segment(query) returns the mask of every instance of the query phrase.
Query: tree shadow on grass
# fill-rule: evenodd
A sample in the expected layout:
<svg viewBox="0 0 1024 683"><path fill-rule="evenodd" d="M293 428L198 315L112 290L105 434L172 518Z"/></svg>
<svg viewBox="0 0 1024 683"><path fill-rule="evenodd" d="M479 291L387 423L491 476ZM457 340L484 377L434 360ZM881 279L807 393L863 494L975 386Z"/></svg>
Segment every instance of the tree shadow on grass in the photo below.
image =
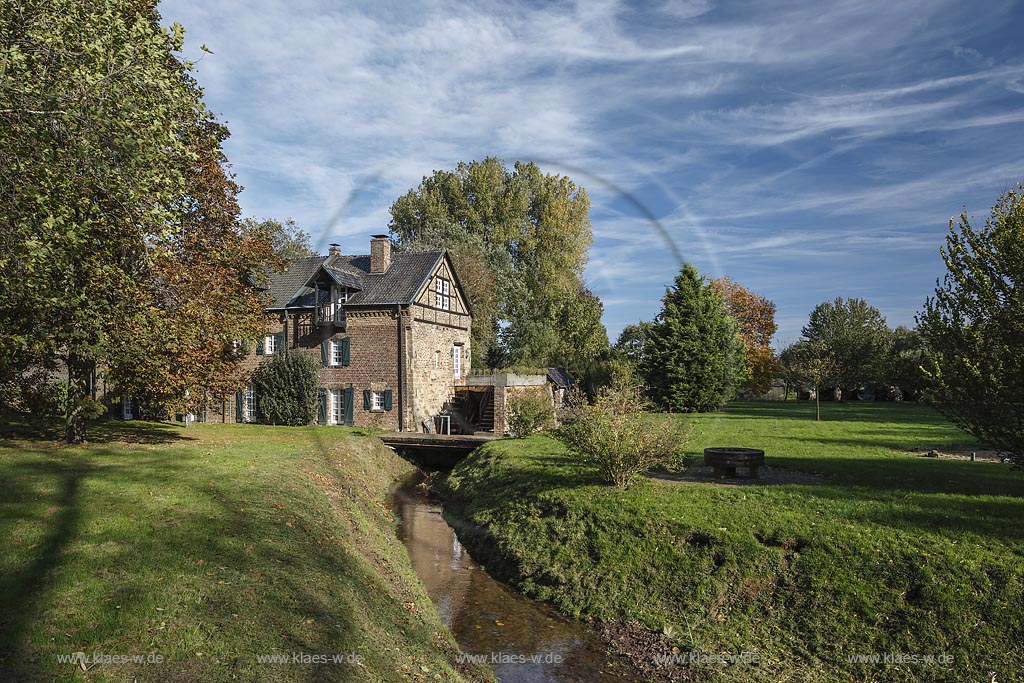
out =
<svg viewBox="0 0 1024 683"><path fill-rule="evenodd" d="M72 665L57 664L53 656L77 651L134 654L156 650L168 657L161 666L102 665L99 675L121 680L157 676L163 681L225 680L360 681L373 672L390 671L430 649L430 632L419 613L407 611L406 585L395 576L385 539L362 535L364 515L387 515L380 504L354 504L353 497L370 493L337 477L339 488L316 490L317 479L275 456L273 475L235 460L211 460L195 449L114 450L94 449L20 449L0 462L5 487L0 506L0 539L16 524L45 524L44 540L34 554L21 553L18 570L0 577L0 681L47 681L72 672ZM278 666L258 664L258 654L346 654L358 652L365 657L365 668L347 664ZM295 456L298 463L314 452L313 470L328 475L341 454L312 429L309 446ZM419 652L366 648L368 626L382 639L418 644ZM149 496L166 486L171 493L165 498ZM280 482L278 475L299 478ZM49 504L56 513L41 512Z"/></svg>
<svg viewBox="0 0 1024 683"><path fill-rule="evenodd" d="M96 444L121 443L132 443L153 445L196 440L196 437L189 435L183 426L172 423L109 420L90 426L87 432L88 442Z"/></svg>
<svg viewBox="0 0 1024 683"><path fill-rule="evenodd" d="M899 491L880 493L876 487L824 486L807 486L800 489L801 496L828 501L831 507L846 510L851 519L865 520L877 525L935 533L955 533L972 534L1012 545L1019 545L1024 539L1024 529L1018 525L1008 524L1007 520L1024 518L1024 497L976 499L931 492Z"/></svg>
<svg viewBox="0 0 1024 683"><path fill-rule="evenodd" d="M939 493L975 496L1006 496L1024 499L1024 472L1018 471L1003 463L929 458L894 452L890 457L867 456L862 458L823 454L819 457L782 456L774 454L765 454L770 466L828 476L832 484L859 487L867 487L886 492L923 493Z"/></svg>
<svg viewBox="0 0 1024 683"><path fill-rule="evenodd" d="M822 422L854 422L899 423L904 419L919 423L933 424L938 427L945 427L949 424L940 413L930 406L912 403L844 401L840 402L822 401L821 408ZM728 404L719 415L729 418L753 418L818 422L815 418L816 407L814 402L784 402L764 401L762 402L736 402Z"/></svg>
<svg viewBox="0 0 1024 683"><path fill-rule="evenodd" d="M39 604L43 602L53 573L61 564L65 550L78 533L81 519L80 494L82 481L93 469L88 462L66 462L55 459L27 460L15 465L3 482L3 500L0 504L0 526L5 532L3 542L12 542L12 530L20 522L31 521L34 516L28 512L40 495L32 484L41 480L48 486L53 485L56 492L52 499L55 510L47 521L47 530L33 557L21 571L5 572L0 578L0 673L4 673L4 680L26 680L33 669L29 661L30 653L22 652L21 642L26 637Z"/></svg>

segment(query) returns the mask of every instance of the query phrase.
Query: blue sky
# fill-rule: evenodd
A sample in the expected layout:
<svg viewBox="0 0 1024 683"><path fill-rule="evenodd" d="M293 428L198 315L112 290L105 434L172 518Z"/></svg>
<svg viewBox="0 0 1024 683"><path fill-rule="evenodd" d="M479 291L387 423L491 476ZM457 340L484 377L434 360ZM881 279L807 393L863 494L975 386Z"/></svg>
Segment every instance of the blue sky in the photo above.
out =
<svg viewBox="0 0 1024 683"><path fill-rule="evenodd" d="M386 231L390 203L434 170L490 155L538 162L545 171L564 173L588 189L595 239L585 279L605 303L604 321L613 340L624 325L656 316L665 289L679 269L674 248L711 278L726 274L778 304L778 345L795 340L813 305L837 296L865 298L880 309L891 325L909 324L944 269L938 252L951 216L963 210L982 220L999 194L1024 178L1024 7L1010 1L883 0L723 3L705 0L657 3L371 2L250 0L246 3L166 0L159 5L165 23L182 22L208 104L232 130L226 151L245 190L240 198L246 215L295 219L321 245L339 241L346 252L367 252L369 234Z"/></svg>

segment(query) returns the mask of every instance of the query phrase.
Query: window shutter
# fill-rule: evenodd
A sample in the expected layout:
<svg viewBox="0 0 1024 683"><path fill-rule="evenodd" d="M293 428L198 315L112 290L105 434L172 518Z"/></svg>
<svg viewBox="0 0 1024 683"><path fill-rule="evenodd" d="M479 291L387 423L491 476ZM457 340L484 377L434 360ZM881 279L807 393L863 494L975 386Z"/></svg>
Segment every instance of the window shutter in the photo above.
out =
<svg viewBox="0 0 1024 683"><path fill-rule="evenodd" d="M236 417L236 423L242 423L244 416L244 392L238 392L235 397Z"/></svg>
<svg viewBox="0 0 1024 683"><path fill-rule="evenodd" d="M264 338L260 338L257 343L256 348L256 355L264 355Z"/></svg>
<svg viewBox="0 0 1024 683"><path fill-rule="evenodd" d="M346 337L341 340L341 352L342 356L341 361L343 366L349 366L351 361L350 358L350 337Z"/></svg>
<svg viewBox="0 0 1024 683"><path fill-rule="evenodd" d="M352 387L344 388L344 404L343 408L344 412L344 418L345 424L350 426L354 425L354 390Z"/></svg>
<svg viewBox="0 0 1024 683"><path fill-rule="evenodd" d="M363 391L364 405L364 410L371 410L371 390L367 389Z"/></svg>
<svg viewBox="0 0 1024 683"><path fill-rule="evenodd" d="M331 365L331 351L330 346L331 342L328 338L328 340L324 340L321 344L322 360L322 364L326 367Z"/></svg>
<svg viewBox="0 0 1024 683"><path fill-rule="evenodd" d="M275 351L279 351L285 348L286 340L286 332L280 332L275 335Z"/></svg>
<svg viewBox="0 0 1024 683"><path fill-rule="evenodd" d="M327 424L327 389L323 388L319 388L319 403L318 420L319 424Z"/></svg>
<svg viewBox="0 0 1024 683"><path fill-rule="evenodd" d="M388 411L392 410L393 404L393 398L392 390L389 389L384 391L384 410Z"/></svg>

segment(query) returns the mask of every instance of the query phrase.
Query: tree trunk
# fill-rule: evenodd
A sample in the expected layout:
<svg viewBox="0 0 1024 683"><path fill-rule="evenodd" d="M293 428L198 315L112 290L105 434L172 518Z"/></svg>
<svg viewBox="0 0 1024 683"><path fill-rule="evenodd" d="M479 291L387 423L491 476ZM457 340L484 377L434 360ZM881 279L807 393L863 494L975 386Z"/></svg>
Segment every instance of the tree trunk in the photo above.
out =
<svg viewBox="0 0 1024 683"><path fill-rule="evenodd" d="M83 412L85 399L89 396L89 388L88 384L91 371L90 364L81 360L76 354L69 354L67 362L68 380L68 390L65 423L65 441L70 444L79 444L85 442L85 417Z"/></svg>
<svg viewBox="0 0 1024 683"><path fill-rule="evenodd" d="M820 390L817 384L815 386L816 416L816 420L820 422Z"/></svg>

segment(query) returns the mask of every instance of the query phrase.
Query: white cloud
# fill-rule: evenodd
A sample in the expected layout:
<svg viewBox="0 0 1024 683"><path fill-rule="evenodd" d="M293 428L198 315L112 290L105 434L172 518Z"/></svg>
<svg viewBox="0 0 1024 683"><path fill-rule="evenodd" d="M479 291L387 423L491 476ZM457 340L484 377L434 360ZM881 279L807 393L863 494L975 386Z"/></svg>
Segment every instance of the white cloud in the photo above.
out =
<svg viewBox="0 0 1024 683"><path fill-rule="evenodd" d="M166 22L182 21L211 108L222 113L233 133L227 150L245 190L242 207L258 216L295 217L305 229L348 244L387 227L389 204L431 171L489 155L540 161L544 169L567 174L589 190L597 238L587 277L606 300L608 320L653 316L663 290L679 268L659 224L683 255L713 274L749 274L779 300L806 304L792 288L814 292L837 256L848 255L850 268L866 270L882 259L914 260L933 268L920 254L962 202L981 206L1022 173L1021 46L986 43L987 37L1018 20L1010 0L991 0L982 10L951 0L843 0L825 5L791 0L743 9L704 0L671 0L648 6L609 1L548 4L508 2L336 3L325 0L255 0L245 4L166 0L159 6ZM833 278L830 284L876 293L867 283ZM797 284L793 265L814 286ZM967 45L987 45L985 56ZM197 51L205 42L216 54Z"/></svg>

